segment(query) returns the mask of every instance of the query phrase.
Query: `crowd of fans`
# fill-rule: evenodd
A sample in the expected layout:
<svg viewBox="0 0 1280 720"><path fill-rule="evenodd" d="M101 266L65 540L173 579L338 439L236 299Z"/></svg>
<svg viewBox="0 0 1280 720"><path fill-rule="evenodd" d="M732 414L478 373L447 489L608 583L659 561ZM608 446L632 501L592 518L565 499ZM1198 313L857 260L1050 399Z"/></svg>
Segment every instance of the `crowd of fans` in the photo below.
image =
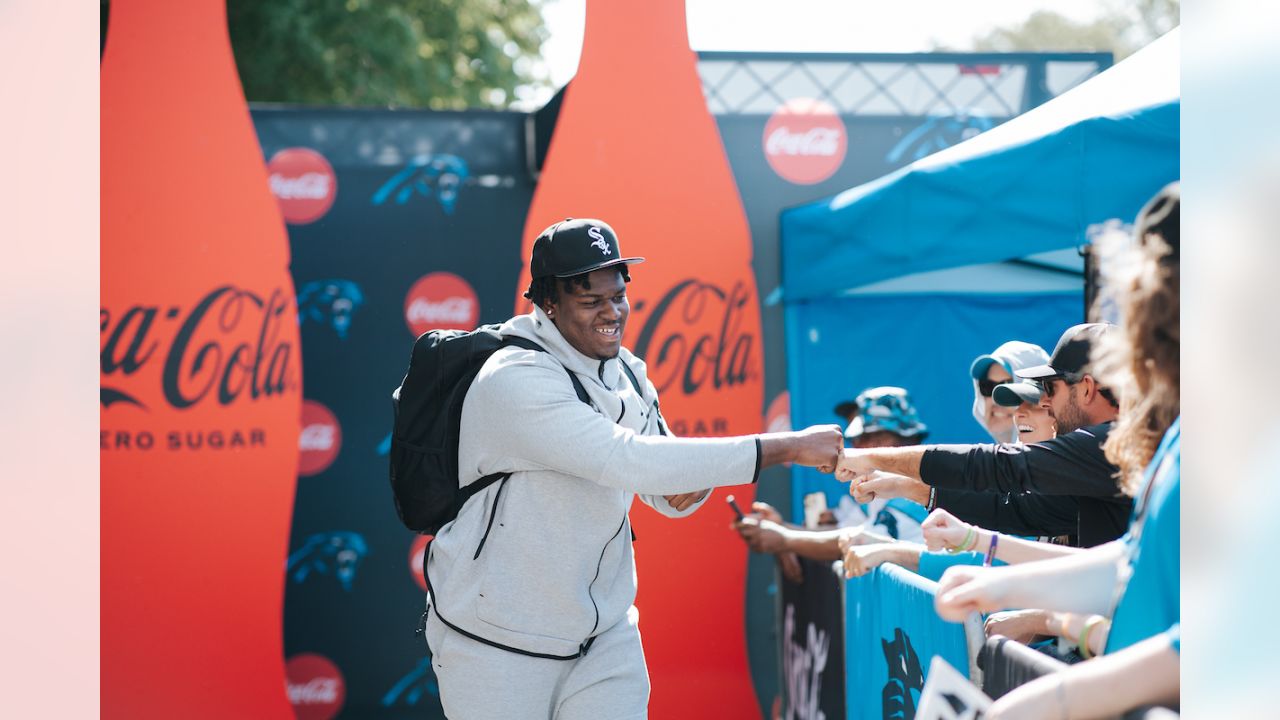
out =
<svg viewBox="0 0 1280 720"><path fill-rule="evenodd" d="M1051 355L1036 345L1013 340L972 361L973 415L996 442L976 445L922 445L928 431L902 387L872 387L835 410L848 421L847 443L835 475L850 484L850 496L824 518L827 528L811 529L785 524L777 510L761 502L735 528L754 551L776 554L784 576L799 580L797 556L842 561L847 577L862 575L884 563L895 563L938 581L936 609L943 618L960 622L973 613L984 613L986 633L1018 639L1073 664L1067 670L1026 683L998 699L986 718L1100 718L1148 704L1176 705L1179 694L1179 494L1180 472L1179 375L1179 190L1176 183L1161 191L1140 214L1132 238L1106 261L1098 307L1114 308L1116 323L1090 323L1066 329Z"/></svg>

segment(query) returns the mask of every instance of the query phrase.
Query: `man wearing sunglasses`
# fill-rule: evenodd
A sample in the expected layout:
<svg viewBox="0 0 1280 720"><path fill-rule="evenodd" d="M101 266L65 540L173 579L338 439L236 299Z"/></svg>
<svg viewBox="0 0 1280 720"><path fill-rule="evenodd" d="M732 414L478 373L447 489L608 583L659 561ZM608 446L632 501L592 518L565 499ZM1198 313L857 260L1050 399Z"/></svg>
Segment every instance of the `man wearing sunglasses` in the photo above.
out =
<svg viewBox="0 0 1280 720"><path fill-rule="evenodd" d="M1109 389L1101 386L1092 374L1088 373L1089 353L1094 342L1115 327L1108 324L1094 323L1074 326L1066 331L1060 340L1049 363L1015 371L1016 376L1038 382L1042 388L1041 403L1055 420L1060 435L1114 420L1117 413L1117 401Z"/></svg>
<svg viewBox="0 0 1280 720"><path fill-rule="evenodd" d="M1121 493L1115 478L1118 469L1107 460L1102 449L1119 409L1110 390L1101 386L1089 370L1090 347L1114 327L1106 324L1085 324L1072 327L1063 334L1047 364L1016 370L1016 376L1038 380L1043 388L1041 403L1056 420L1058 436L1052 440L1024 445L933 445L904 448L844 449L836 477L853 482L856 500L896 493L901 485L884 482L870 476L876 469L917 479L937 490L963 490L1017 494L1026 492L1075 498L1078 504L1077 538L1080 545L1088 547L1120 537L1127 527L1133 501Z"/></svg>

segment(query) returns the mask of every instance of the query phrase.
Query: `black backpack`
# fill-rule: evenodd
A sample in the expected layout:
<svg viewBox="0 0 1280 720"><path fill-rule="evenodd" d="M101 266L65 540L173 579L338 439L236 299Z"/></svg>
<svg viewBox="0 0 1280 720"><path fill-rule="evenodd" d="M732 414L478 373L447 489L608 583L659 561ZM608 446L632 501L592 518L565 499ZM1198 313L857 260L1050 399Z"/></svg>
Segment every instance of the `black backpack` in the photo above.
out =
<svg viewBox="0 0 1280 720"><path fill-rule="evenodd" d="M459 488L458 447L463 399L472 382L487 359L500 348L511 345L542 352L547 351L535 342L517 337L501 337L498 325L487 325L470 332L455 330L436 330L425 333L415 342L409 367L401 386L392 393L394 420L390 452L390 479L397 512L401 520L411 531L433 535L444 525L456 518L466 501L492 484L508 477L511 473L498 473L482 477L464 488ZM584 403L591 404L586 390L574 373L565 368L578 397ZM623 368L639 394L643 395L633 371L623 362Z"/></svg>

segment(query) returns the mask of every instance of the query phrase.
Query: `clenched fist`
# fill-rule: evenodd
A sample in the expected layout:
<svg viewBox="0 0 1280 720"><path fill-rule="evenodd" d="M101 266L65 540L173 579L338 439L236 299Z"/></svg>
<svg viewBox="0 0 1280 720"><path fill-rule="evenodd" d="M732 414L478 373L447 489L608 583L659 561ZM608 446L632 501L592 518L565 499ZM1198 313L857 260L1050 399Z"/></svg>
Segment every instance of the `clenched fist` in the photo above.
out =
<svg viewBox="0 0 1280 720"><path fill-rule="evenodd" d="M835 469L836 463L844 444L843 434L839 426L832 424L811 426L794 433L796 442L794 460L796 464L814 467L821 472L830 473Z"/></svg>
<svg viewBox="0 0 1280 720"><path fill-rule="evenodd" d="M945 510L940 508L934 510L921 525L922 532L929 551L953 550L961 546L976 528L971 525L960 520Z"/></svg>
<svg viewBox="0 0 1280 720"><path fill-rule="evenodd" d="M929 500L930 487L921 481L906 476L880 471L874 471L866 475L861 476L850 484L850 493L858 503L868 503L877 498L887 499L896 498L905 498L925 506Z"/></svg>

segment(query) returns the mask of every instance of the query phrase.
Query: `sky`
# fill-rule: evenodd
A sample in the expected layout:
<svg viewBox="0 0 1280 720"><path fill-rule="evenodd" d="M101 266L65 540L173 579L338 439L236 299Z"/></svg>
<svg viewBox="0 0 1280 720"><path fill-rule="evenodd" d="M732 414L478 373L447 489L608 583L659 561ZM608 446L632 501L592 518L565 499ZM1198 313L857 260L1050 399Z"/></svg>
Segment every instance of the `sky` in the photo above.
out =
<svg viewBox="0 0 1280 720"><path fill-rule="evenodd" d="M849 52L916 52L932 50L936 43L964 50L973 38L994 27L1016 24L1038 10L1051 10L1079 22L1089 22L1104 14L1113 3L1103 0L887 0L872 3L867 0L686 0L690 46L695 50ZM581 46L586 0L546 0L542 12L551 36L542 48L552 85L559 88L575 73Z"/></svg>

